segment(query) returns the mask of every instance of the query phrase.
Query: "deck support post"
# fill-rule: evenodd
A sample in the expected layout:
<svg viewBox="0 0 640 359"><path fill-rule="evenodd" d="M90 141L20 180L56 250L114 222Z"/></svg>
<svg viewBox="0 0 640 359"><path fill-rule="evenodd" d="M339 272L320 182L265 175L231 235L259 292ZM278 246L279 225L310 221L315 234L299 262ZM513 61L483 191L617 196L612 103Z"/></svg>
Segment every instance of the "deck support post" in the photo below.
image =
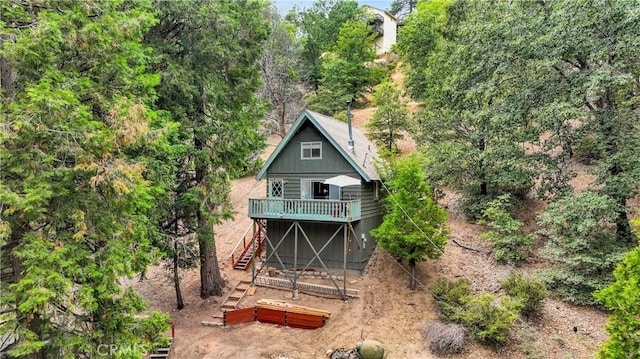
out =
<svg viewBox="0 0 640 359"><path fill-rule="evenodd" d="M256 252L256 237L257 233L262 230L261 229L259 225L258 227L256 220L254 220L253 223L252 247L254 257L252 261L252 268L251 285L255 285L254 281L256 274L256 265L255 265L257 253Z"/></svg>
<svg viewBox="0 0 640 359"><path fill-rule="evenodd" d="M293 289L292 287L293 291L292 295L294 300L299 298L297 282L299 273L298 272L297 259L298 261L298 238L299 226L297 225L294 232L294 268Z"/></svg>
<svg viewBox="0 0 640 359"><path fill-rule="evenodd" d="M297 299L299 294L298 279L300 274L298 270L298 259L299 233L305 239L314 255L303 268L302 271L306 270L313 262L317 260L324 270L328 273L330 272L320 255L334 238L338 237L342 230L343 238L343 287L341 288L332 275L329 274L328 278L336 289L340 293L343 300L347 300L346 275L349 246L349 231L354 232L350 223L345 223L341 224L330 238L324 244L318 251L316 249L298 221L294 221L285 233L274 246L274 244L266 233L266 230L258 220L254 220L254 225L258 226L263 232L270 252L257 271L252 266L252 284L257 276L272 257L275 256L280 265L283 270L287 269L279 255L276 251L293 229L294 231L294 271L293 275L287 273L287 279L291 282L293 290L293 298Z"/></svg>
<svg viewBox="0 0 640 359"><path fill-rule="evenodd" d="M327 273L331 273L328 268L323 261L320 256L320 252L317 251L309 238L302 227L300 227L300 231L307 242L310 248L314 254L314 258L311 259L309 263L305 268L314 260L317 259ZM339 286L336 282L332 275L329 274L328 277L339 292L342 292ZM342 293L344 299L347 293ZM336 232L336 233L337 234L340 230L340 226ZM326 246L321 247L324 249Z"/></svg>
<svg viewBox="0 0 640 359"><path fill-rule="evenodd" d="M342 296L343 300L346 300L346 285L347 279L346 275L347 259L348 245L347 241L347 237L348 233L346 224L343 224L344 242L344 246L343 277L343 289Z"/></svg>
<svg viewBox="0 0 640 359"><path fill-rule="evenodd" d="M270 239L266 234L266 229L264 229L265 237L267 244L271 247L272 251L263 263L258 271L259 273L263 269L265 265L273 255L275 255L283 270L287 269L282 260L277 252L277 248L282 244L284 240L293 228L294 229L299 224L295 220L286 232L274 247ZM293 281L290 275L288 274L286 275L293 286Z"/></svg>

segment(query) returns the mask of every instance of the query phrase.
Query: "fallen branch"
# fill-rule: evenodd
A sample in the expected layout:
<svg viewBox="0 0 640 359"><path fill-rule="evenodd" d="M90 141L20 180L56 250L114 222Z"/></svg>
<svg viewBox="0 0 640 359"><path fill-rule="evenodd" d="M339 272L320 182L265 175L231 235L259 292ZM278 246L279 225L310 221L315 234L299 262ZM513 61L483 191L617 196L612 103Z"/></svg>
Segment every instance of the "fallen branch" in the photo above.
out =
<svg viewBox="0 0 640 359"><path fill-rule="evenodd" d="M481 250L464 245L458 242L456 239L452 238L452 242L462 248L484 254L489 254L492 252L489 252Z"/></svg>

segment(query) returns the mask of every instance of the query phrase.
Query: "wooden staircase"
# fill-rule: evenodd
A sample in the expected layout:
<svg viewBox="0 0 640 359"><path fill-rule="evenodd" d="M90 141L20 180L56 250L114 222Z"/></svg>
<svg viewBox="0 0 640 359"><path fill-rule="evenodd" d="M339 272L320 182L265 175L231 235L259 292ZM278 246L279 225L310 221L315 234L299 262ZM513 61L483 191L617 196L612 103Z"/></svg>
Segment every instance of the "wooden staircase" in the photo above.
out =
<svg viewBox="0 0 640 359"><path fill-rule="evenodd" d="M255 258L256 253L261 253L263 247L266 240L266 238L259 227L254 234L256 243L255 242L255 247L256 251L254 253L253 240L246 241L243 237L243 249L240 255L236 256L237 255L232 254L232 260L233 268L239 270L246 270L250 267L252 262Z"/></svg>
<svg viewBox="0 0 640 359"><path fill-rule="evenodd" d="M234 288L234 289L229 292L222 302L221 307L222 310L236 309L241 301L244 297L251 286L251 282L246 280L241 280Z"/></svg>

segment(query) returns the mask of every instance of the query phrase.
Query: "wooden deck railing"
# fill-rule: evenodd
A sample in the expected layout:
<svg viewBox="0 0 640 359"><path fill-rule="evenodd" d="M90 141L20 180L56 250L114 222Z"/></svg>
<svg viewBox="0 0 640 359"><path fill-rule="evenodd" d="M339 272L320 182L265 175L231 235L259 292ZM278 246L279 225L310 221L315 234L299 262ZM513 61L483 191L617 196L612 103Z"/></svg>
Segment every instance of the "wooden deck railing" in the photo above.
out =
<svg viewBox="0 0 640 359"><path fill-rule="evenodd" d="M292 199L268 198L249 199L248 214L250 218L260 218L281 219L344 222L356 221L361 219L361 204L360 200L314 200Z"/></svg>

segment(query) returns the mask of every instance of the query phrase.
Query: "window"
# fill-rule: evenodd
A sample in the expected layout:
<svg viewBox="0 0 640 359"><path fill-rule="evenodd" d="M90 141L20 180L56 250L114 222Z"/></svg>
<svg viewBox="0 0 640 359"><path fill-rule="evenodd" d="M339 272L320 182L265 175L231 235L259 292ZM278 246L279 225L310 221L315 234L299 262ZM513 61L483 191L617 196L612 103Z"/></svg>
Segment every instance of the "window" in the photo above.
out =
<svg viewBox="0 0 640 359"><path fill-rule="evenodd" d="M339 199L340 189L338 186L324 184L323 181L306 179L301 179L301 199Z"/></svg>
<svg viewBox="0 0 640 359"><path fill-rule="evenodd" d="M285 182L281 179L270 179L270 186L269 197L274 198L282 198L283 196L283 189L284 191L283 182Z"/></svg>
<svg viewBox="0 0 640 359"><path fill-rule="evenodd" d="M322 159L322 142L301 142L301 159Z"/></svg>
<svg viewBox="0 0 640 359"><path fill-rule="evenodd" d="M319 181L303 179L301 181L301 199L323 199L327 198L329 191L329 185L325 185L325 184Z"/></svg>

